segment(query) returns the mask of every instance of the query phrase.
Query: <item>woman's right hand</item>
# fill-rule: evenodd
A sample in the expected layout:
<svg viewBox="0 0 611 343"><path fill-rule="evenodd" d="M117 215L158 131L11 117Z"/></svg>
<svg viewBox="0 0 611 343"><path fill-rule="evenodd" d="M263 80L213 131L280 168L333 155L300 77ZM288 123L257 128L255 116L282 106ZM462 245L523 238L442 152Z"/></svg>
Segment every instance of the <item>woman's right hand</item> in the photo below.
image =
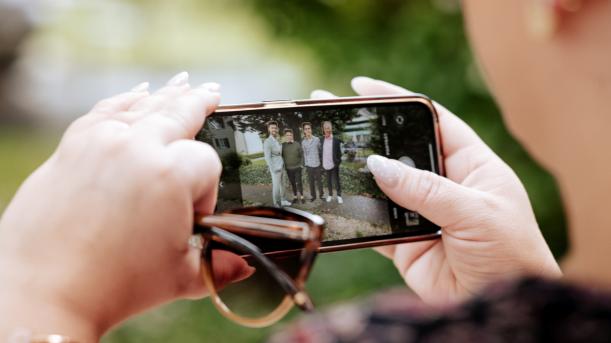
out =
<svg viewBox="0 0 611 343"><path fill-rule="evenodd" d="M469 296L492 282L525 274L530 274L548 277L559 277L561 272L539 229L525 189L516 175L463 121L442 106L435 104L438 114L447 179L431 172L409 167L398 161L375 155L368 158L368 165L382 191L396 203L419 213L442 228L442 238L437 240L403 244L378 248L379 252L392 259L407 284L426 302L436 304L452 303ZM358 76L352 82L353 89L362 96L403 94L407 95L414 94L404 89L386 82ZM331 95L323 91L314 91L313 97L323 97Z"/></svg>
<svg viewBox="0 0 611 343"><path fill-rule="evenodd" d="M65 133L55 153L24 182L0 220L0 334L22 326L35 333L63 333L84 341L96 341L104 331L133 314L178 298L202 297L206 294L201 271L201 249L189 245L195 213L204 215L214 212L221 164L217 154L211 146L193 139L202 126L207 115L214 111L220 100L219 86L211 82L192 89L186 73L180 73L158 91L149 94L146 83L133 90L101 101L87 114L76 120ZM229 282L248 276L251 271L245 261L236 255L225 254L215 266L220 282Z"/></svg>

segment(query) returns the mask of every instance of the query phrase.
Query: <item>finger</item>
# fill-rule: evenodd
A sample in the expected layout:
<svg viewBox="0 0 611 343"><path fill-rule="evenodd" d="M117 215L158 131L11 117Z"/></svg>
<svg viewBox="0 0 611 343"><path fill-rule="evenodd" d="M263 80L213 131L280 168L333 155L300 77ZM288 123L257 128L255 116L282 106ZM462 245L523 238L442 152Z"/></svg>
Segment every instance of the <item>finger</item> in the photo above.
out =
<svg viewBox="0 0 611 343"><path fill-rule="evenodd" d="M433 268L438 266L438 260L443 260L443 248L440 240L431 240L430 241L412 242L395 245L378 247L373 249L384 256L392 260L395 266L410 288L418 294L423 294L434 286L422 279L422 275L432 274Z"/></svg>
<svg viewBox="0 0 611 343"><path fill-rule="evenodd" d="M173 86L169 85L161 89L152 96L152 98L137 105L132 106L129 111L120 112L113 117L116 119L131 124L152 114L163 111L166 112L171 112L168 108L172 106L175 102L171 97L179 97L184 94L188 94L189 90L189 85ZM207 91L218 93L220 89L220 85L213 82L205 83L191 91L196 91L209 90Z"/></svg>
<svg viewBox="0 0 611 343"><path fill-rule="evenodd" d="M214 283L217 292L228 284L246 279L255 273L255 268L251 267L244 259L237 255L228 251L220 250L214 250L212 253L212 262L214 274ZM180 297L192 299L197 299L209 294L209 290L206 289L203 278L201 250L196 248L190 248L186 257L186 275L180 277L188 279L187 286L180 289Z"/></svg>
<svg viewBox="0 0 611 343"><path fill-rule="evenodd" d="M184 281L185 286L178 286L178 297L181 297L189 299L198 299L208 295L209 293L204 283L202 268L202 262L201 249L192 247L190 247L185 257L184 274L178 276L179 279Z"/></svg>
<svg viewBox="0 0 611 343"><path fill-rule="evenodd" d="M483 142L471 128L459 118L444 107L434 101L435 108L439 116L441 135L443 139L443 152L446 157L449 157L462 149L475 147L478 150L489 150ZM352 86L356 93L360 95L391 95L396 94L413 95L417 94L396 85L383 81L360 76L362 77L355 77L352 81Z"/></svg>
<svg viewBox="0 0 611 343"><path fill-rule="evenodd" d="M376 251L382 255L390 259L393 259L395 252L396 246L394 245L391 245L387 246L383 246L372 248Z"/></svg>
<svg viewBox="0 0 611 343"><path fill-rule="evenodd" d="M195 136L202 127L207 116L213 112L220 101L220 95L217 91L212 91L205 85L194 89L185 95L179 98L167 108L167 111L176 115L178 120L184 124L190 138Z"/></svg>
<svg viewBox="0 0 611 343"><path fill-rule="evenodd" d="M172 104L167 106L164 110L141 119L134 123L132 127L137 134L141 134L149 138L158 140L164 143L168 143L180 139L192 139L201 128L206 117L215 110L220 101L220 94L203 89L194 89L185 95L175 98Z"/></svg>
<svg viewBox="0 0 611 343"><path fill-rule="evenodd" d="M419 213L440 227L452 226L465 218L465 214L474 215L475 212L487 207L480 204L487 199L485 194L458 184L446 178L431 172L410 167L396 160L388 159L378 155L370 155L367 160L367 166L373 174L380 189L393 201L403 207Z"/></svg>
<svg viewBox="0 0 611 343"><path fill-rule="evenodd" d="M189 90L189 76L187 72L181 72L170 79L164 87L153 93L149 96L138 101L129 107L129 111L135 113L148 114L153 113L162 109L175 98L185 93Z"/></svg>
<svg viewBox="0 0 611 343"><path fill-rule="evenodd" d="M248 264L246 260L234 253L221 249L212 251L212 264L214 272L214 280L218 290L222 289L225 286L230 283L238 282L244 280L253 275L256 269Z"/></svg>
<svg viewBox="0 0 611 343"><path fill-rule="evenodd" d="M325 90L315 90L311 92L310 98L315 99L325 99L336 98L337 96L332 93Z"/></svg>
<svg viewBox="0 0 611 343"><path fill-rule="evenodd" d="M425 241L401 244L397 246L393 261L395 266L407 284L415 293L420 295L425 302L432 304L443 304L452 296L438 294L431 296L430 290L439 287L438 282L444 278L443 274L448 272L446 251L441 240L433 240L429 241ZM423 278L422 275L430 275L433 277Z"/></svg>
<svg viewBox="0 0 611 343"><path fill-rule="evenodd" d="M425 265L427 264L422 262L431 257L424 254L441 241L435 240L428 240L430 241L413 242L397 245L393 257L393 261L400 274L404 277L405 281L411 286L413 285L409 277L409 272L413 272L417 262ZM420 276L426 274L425 270Z"/></svg>
<svg viewBox="0 0 611 343"><path fill-rule="evenodd" d="M184 139L176 141L167 146L167 150L176 167L176 171L181 179L185 181L190 189L195 211L197 213L208 214L213 212L216 202L216 197L220 175L222 167L218 155L211 146L205 143L197 141Z"/></svg>
<svg viewBox="0 0 611 343"><path fill-rule="evenodd" d="M418 93L413 92L401 87L384 81L362 76L359 76L352 79L351 84L352 87L355 92L360 95L395 95L399 94L410 95L414 95Z"/></svg>
<svg viewBox="0 0 611 343"><path fill-rule="evenodd" d="M91 113L99 113L114 114L114 113L126 110L135 103L148 95L149 82L144 82L132 88L129 92L122 93L100 101L92 108Z"/></svg>
<svg viewBox="0 0 611 343"><path fill-rule="evenodd" d="M78 131L90 127L102 120L107 119L117 113L125 111L136 102L148 96L148 83L146 82L135 87L129 92L122 93L100 101L92 108L90 112L74 121L66 132Z"/></svg>

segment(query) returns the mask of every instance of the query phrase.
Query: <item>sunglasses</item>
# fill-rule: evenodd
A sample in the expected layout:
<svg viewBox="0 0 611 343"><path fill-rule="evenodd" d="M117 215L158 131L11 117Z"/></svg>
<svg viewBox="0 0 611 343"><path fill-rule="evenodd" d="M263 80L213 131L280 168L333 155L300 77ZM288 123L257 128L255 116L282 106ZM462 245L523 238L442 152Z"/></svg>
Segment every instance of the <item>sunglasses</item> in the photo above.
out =
<svg viewBox="0 0 611 343"><path fill-rule="evenodd" d="M209 291L213 303L222 315L242 325L250 327L263 327L271 325L281 319L295 305L303 311L311 311L314 307L305 289L305 284L321 243L325 221L319 216L303 211L291 208L250 207L235 209L213 215L195 216L194 233L202 236L202 267L204 283Z"/></svg>

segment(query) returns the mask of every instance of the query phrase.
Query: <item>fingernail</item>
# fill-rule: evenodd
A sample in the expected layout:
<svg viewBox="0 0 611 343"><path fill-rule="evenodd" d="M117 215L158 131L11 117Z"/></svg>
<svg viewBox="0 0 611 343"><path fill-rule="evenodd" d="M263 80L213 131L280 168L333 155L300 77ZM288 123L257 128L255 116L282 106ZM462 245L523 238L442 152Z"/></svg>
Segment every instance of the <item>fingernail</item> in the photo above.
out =
<svg viewBox="0 0 611 343"><path fill-rule="evenodd" d="M220 88L220 86L218 83L212 82L208 82L199 86L198 88L206 89L213 92L219 92Z"/></svg>
<svg viewBox="0 0 611 343"><path fill-rule="evenodd" d="M236 282L244 280L248 278L253 275L256 271L256 268L253 267L248 265L241 269L240 274L231 282Z"/></svg>
<svg viewBox="0 0 611 343"><path fill-rule="evenodd" d="M148 90L150 85L149 82L143 82L134 87L129 91L133 92L144 92Z"/></svg>
<svg viewBox="0 0 611 343"><path fill-rule="evenodd" d="M372 81L376 80L369 77L365 76L357 76L353 78L353 81L357 80L358 82L358 80L367 81Z"/></svg>
<svg viewBox="0 0 611 343"><path fill-rule="evenodd" d="M353 78L351 82L352 84L357 83L363 83L361 82L369 83L377 81L377 80L374 79L366 76L357 76Z"/></svg>
<svg viewBox="0 0 611 343"><path fill-rule="evenodd" d="M392 187L397 185L400 179L401 171L399 167L394 163L390 160L386 158L379 155L372 155L368 157L367 162L368 169L372 172L376 180L381 183L388 187Z"/></svg>
<svg viewBox="0 0 611 343"><path fill-rule="evenodd" d="M313 90L310 95L311 98L316 99L328 99L333 98L336 96L335 95L325 90L316 89L318 90Z"/></svg>
<svg viewBox="0 0 611 343"><path fill-rule="evenodd" d="M189 75L186 71L182 71L184 72L179 73L173 77L168 81L166 85L169 86L181 86L187 84L189 79Z"/></svg>
<svg viewBox="0 0 611 343"><path fill-rule="evenodd" d="M218 105L220 102L220 94L215 92L210 92L208 95L209 99L211 99L211 100L214 105Z"/></svg>

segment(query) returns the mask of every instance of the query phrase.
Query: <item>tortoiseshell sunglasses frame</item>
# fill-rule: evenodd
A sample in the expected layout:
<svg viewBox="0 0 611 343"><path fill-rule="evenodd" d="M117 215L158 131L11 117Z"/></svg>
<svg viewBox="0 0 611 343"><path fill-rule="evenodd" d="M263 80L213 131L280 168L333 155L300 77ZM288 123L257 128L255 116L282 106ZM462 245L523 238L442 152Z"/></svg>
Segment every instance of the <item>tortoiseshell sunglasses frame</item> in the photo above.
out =
<svg viewBox="0 0 611 343"><path fill-rule="evenodd" d="M222 315L235 322L248 327L263 327L271 325L285 316L295 303L301 310L308 311L313 310L313 305L305 290L305 284L322 241L325 223L322 217L307 212L292 208L256 207L245 207L211 215L197 215L195 219L194 234L201 234L203 238L202 251L202 272L204 281L214 305ZM264 267L279 284L286 293L285 297L273 311L263 317L253 318L241 316L233 312L222 300L215 285L212 264L212 242L218 242L230 247L247 252ZM303 248L268 252L263 252L256 246L246 239L239 236L240 233L263 238L290 240L300 241L304 243ZM295 279L290 277L267 257L300 253L300 269Z"/></svg>

